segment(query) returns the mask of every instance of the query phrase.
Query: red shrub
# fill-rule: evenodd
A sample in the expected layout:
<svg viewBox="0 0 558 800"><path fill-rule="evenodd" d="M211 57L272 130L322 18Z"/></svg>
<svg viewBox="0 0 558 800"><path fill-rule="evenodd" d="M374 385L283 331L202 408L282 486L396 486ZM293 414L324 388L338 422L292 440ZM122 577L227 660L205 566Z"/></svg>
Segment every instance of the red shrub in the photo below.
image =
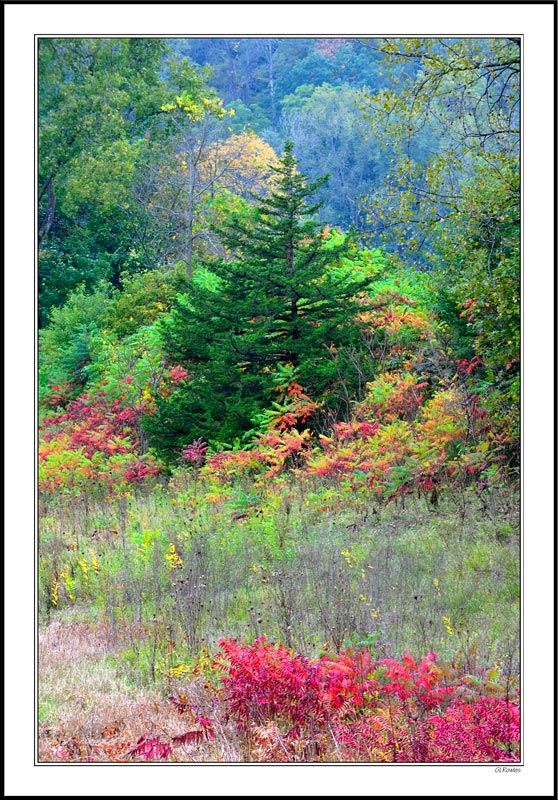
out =
<svg viewBox="0 0 558 800"><path fill-rule="evenodd" d="M453 692L460 687L461 679L453 677L453 685L448 685L448 676L436 662L435 653L429 653L419 664L406 651L401 662L389 659L373 662L368 651L347 651L334 658L309 659L295 654L281 645L273 646L262 637L249 646L232 640L221 640L217 662L227 670L223 682L228 710L240 729L253 737L257 753L273 760L283 760L300 752L296 745L303 740L306 753L311 752L314 759L324 755L324 740L347 760L408 763L425 762L498 762L519 760L519 702L502 697L477 696L469 701L457 699ZM261 746L261 736L266 737L266 747ZM308 743L315 745L309 752Z"/></svg>

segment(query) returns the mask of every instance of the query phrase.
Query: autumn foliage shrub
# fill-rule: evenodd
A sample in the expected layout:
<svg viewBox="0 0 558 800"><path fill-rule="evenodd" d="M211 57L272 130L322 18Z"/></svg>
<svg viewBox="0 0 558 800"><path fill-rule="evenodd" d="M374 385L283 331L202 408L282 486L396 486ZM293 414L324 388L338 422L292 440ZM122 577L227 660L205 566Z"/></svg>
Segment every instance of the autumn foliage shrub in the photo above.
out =
<svg viewBox="0 0 558 800"><path fill-rule="evenodd" d="M262 483L289 473L346 483L351 489L367 493L381 505L407 494L427 494L435 505L441 492L482 484L487 468L499 468L499 453L503 445L493 429L478 388L476 373L483 368L480 358L450 360L438 350L435 321L408 294L380 287L371 300L363 322L370 338L369 346L379 373L362 385L363 393L359 401L353 400L346 419L327 418L323 397L311 397L302 383L300 369L289 363L277 363L270 378L273 386L268 406L253 417L254 428L241 445L238 439L233 447L198 437L176 449L185 484L191 479L196 493L199 481L223 487L240 480ZM39 454L39 488L45 492L82 492L91 487L111 492L145 484L158 474L162 466L152 454L148 432L152 415L158 413L158 403L190 387L193 378L183 364L170 365L156 349L147 333L134 342L129 341L117 358L107 342L103 358L116 357L114 368L98 369L99 385L73 399L66 384L51 386L43 401L48 410L43 420ZM125 371L134 363L130 376Z"/></svg>
<svg viewBox="0 0 558 800"><path fill-rule="evenodd" d="M50 415L43 420L41 438L39 444L39 490L45 492L91 490L95 485L104 487L109 490L140 483L154 477L159 471L159 467L152 455L140 453L139 410L126 404L123 398L112 399L100 389L94 396L85 393L73 400L62 413Z"/></svg>
<svg viewBox="0 0 558 800"><path fill-rule="evenodd" d="M274 646L261 637L249 646L233 640L221 640L218 661L226 671L222 679L228 712L248 737L261 760L327 760L335 751L336 759L381 762L511 762L519 760L519 704L517 696L472 694L465 675L456 676L441 668L432 652L418 663L406 651L401 661L386 659L373 661L369 650L348 650L335 657L305 658L280 645Z"/></svg>
<svg viewBox="0 0 558 800"><path fill-rule="evenodd" d="M432 651L418 662L405 651L401 660L386 658L375 661L368 649L352 649L311 659L260 637L250 645L229 638L220 641L220 650L209 664L204 687L210 702L204 710L184 692L168 696L170 711L180 719L180 731L174 735L153 729L143 733L135 743L120 741L109 740L87 744L75 737L62 742L55 752L56 761L87 761L136 762L183 760L182 747L195 747L199 753L218 752L222 737L238 737L247 760L258 762L471 763L506 763L519 761L520 721L519 700L509 681L500 687L489 681L482 686L452 665L443 668Z"/></svg>

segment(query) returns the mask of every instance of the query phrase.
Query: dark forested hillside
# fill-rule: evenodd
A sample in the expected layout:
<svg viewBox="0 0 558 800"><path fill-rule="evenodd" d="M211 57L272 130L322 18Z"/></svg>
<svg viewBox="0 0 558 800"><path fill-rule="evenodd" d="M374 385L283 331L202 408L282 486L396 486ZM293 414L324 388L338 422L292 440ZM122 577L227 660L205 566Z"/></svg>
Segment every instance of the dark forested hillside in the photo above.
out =
<svg viewBox="0 0 558 800"><path fill-rule="evenodd" d="M234 109L233 130L243 129L247 126L263 137L279 152L287 139L293 141L302 169L315 179L325 172L330 174L329 188L318 195L325 202L319 218L345 227L351 224L365 225L365 218L360 209L360 201L372 189L386 165L379 153L369 143L361 107L367 96L387 86L387 79L381 68L381 55L359 39L243 38L204 39L169 40L171 51L188 57L195 63L210 69L209 81L228 106Z"/></svg>

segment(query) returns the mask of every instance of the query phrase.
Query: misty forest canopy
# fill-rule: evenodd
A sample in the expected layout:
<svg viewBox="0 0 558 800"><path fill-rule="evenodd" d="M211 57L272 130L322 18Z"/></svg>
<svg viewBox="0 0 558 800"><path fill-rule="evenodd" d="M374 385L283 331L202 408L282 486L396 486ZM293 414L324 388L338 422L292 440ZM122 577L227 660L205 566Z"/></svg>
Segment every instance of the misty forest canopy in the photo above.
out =
<svg viewBox="0 0 558 800"><path fill-rule="evenodd" d="M353 469L377 482L385 472L388 494L429 475L467 474L473 479L518 467L520 344L520 175L519 167L520 43L515 39L198 38L38 39L38 271L40 408L48 430L42 462L47 486L72 459L74 472L114 482L116 473L134 480L169 469L195 441L215 453L251 453L264 463L263 447L276 466L308 467L329 475ZM363 452L342 450L357 439ZM99 426L97 446L86 441ZM336 442L333 432L342 430L348 438Z"/></svg>

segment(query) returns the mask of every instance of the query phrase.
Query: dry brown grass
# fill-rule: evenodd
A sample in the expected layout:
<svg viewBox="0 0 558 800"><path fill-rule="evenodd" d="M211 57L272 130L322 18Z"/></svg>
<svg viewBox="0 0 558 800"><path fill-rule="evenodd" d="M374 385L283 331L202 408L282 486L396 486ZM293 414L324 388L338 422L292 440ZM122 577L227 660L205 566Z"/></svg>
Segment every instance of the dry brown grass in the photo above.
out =
<svg viewBox="0 0 558 800"><path fill-rule="evenodd" d="M89 761L100 762L129 761L126 755L142 735L166 741L197 727L188 713L180 716L167 698L152 690L141 689L130 684L125 675L119 674L108 655L115 655L106 625L91 622L52 622L39 636L39 727L38 758L39 762ZM190 680L187 687L170 687L187 695L189 705L210 718L214 724L215 736L214 740L182 745L174 749L168 762L240 762L245 760L233 730L223 727L212 711L216 700L202 679Z"/></svg>
<svg viewBox="0 0 558 800"><path fill-rule="evenodd" d="M92 659L101 657L110 652L109 638L106 625L89 621L79 622L75 621L65 622L57 620L49 624L44 630L39 633L39 655L41 670L47 670L57 664L61 664L84 659Z"/></svg>

